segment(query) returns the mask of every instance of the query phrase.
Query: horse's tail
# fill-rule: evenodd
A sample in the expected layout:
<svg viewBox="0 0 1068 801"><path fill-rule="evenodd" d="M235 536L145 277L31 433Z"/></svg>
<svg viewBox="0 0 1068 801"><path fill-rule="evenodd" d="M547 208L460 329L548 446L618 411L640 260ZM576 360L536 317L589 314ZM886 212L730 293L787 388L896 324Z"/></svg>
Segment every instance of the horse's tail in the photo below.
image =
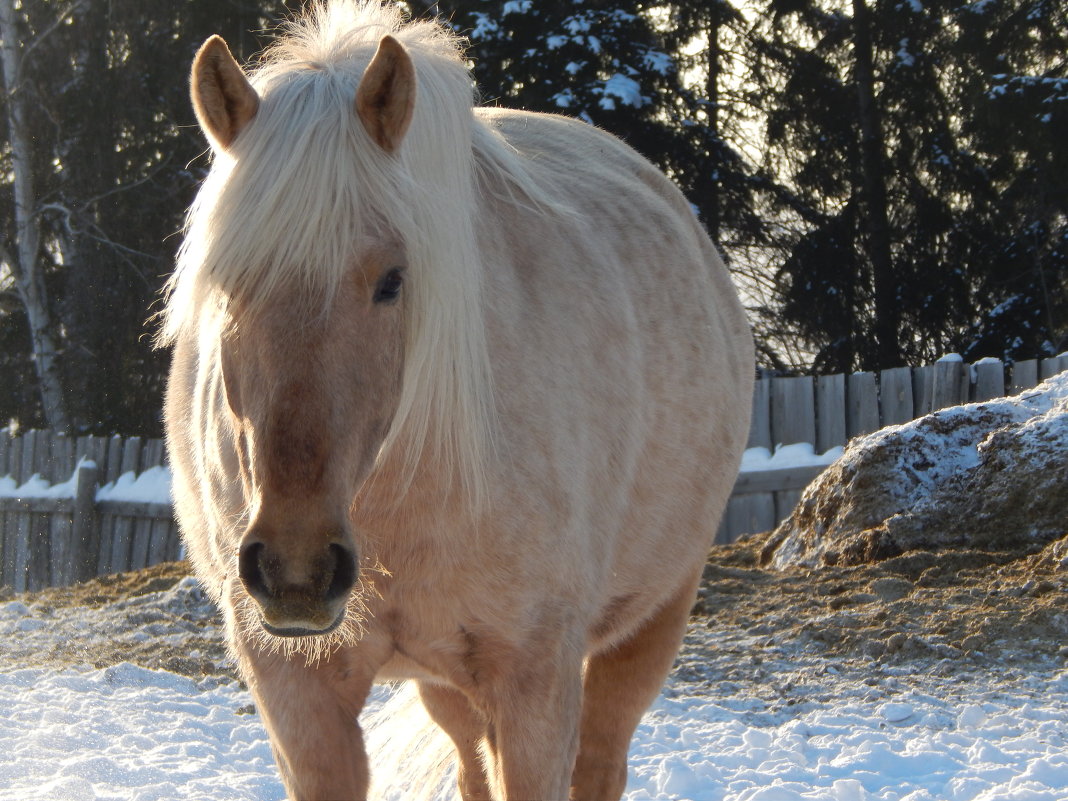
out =
<svg viewBox="0 0 1068 801"><path fill-rule="evenodd" d="M431 721L422 704L415 683L408 681L389 690L389 695L377 708L373 708L363 723L371 765L372 797L381 801L448 801L456 797L455 751L447 735Z"/></svg>

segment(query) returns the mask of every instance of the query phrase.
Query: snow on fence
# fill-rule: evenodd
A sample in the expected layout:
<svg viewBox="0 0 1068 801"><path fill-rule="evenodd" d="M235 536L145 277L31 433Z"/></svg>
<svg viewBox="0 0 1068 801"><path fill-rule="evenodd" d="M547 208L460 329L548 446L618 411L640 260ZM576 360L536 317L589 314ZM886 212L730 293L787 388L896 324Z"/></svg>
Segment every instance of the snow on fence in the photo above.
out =
<svg viewBox="0 0 1068 801"><path fill-rule="evenodd" d="M40 430L13 437L0 430L0 585L21 591L66 584L99 575L143 567L179 556L179 542L170 502L170 486L162 440L120 436L71 438ZM742 467L716 541L731 542L743 534L771 529L789 514L804 488L836 457L849 439L889 425L906 422L943 407L1018 393L1068 368L1068 353L1055 358L1017 362L1008 372L999 360L985 359L971 365L950 356L931 366L846 375L759 378L753 396L753 421Z"/></svg>
<svg viewBox="0 0 1068 801"><path fill-rule="evenodd" d="M97 576L146 566L178 557L179 542L170 502L168 477L162 440L120 436L72 438L46 431L29 431L13 438L5 431L0 432L0 584L18 592L71 583Z"/></svg>

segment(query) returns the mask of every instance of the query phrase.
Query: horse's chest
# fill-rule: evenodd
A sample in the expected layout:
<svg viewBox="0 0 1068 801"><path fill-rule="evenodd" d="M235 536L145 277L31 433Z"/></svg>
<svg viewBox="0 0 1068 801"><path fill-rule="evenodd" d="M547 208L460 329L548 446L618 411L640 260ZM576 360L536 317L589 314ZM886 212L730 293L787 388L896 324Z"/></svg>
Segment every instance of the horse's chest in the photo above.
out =
<svg viewBox="0 0 1068 801"><path fill-rule="evenodd" d="M380 636L387 638L391 644L392 655L388 662L379 669L378 678L385 680L410 679L424 680L433 679L458 683L468 671L463 667L466 648L463 634L464 624L447 599L441 598L437 604L422 602L418 596L409 593L404 603L385 604L374 612L375 626ZM383 600L389 600L388 594Z"/></svg>
<svg viewBox="0 0 1068 801"><path fill-rule="evenodd" d="M516 633L488 622L483 615L461 614L443 598L435 605L417 605L385 610L376 621L383 636L388 636L392 644L392 656L378 671L377 680L415 679L442 682L467 690L473 690L494 680L504 664L512 661L516 651Z"/></svg>

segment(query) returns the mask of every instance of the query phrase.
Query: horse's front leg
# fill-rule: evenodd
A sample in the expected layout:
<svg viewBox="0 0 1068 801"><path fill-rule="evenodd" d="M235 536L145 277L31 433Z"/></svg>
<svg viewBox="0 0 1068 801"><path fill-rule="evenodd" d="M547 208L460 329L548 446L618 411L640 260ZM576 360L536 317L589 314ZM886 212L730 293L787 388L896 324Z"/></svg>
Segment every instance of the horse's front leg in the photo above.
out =
<svg viewBox="0 0 1068 801"><path fill-rule="evenodd" d="M526 801L567 798L578 747L582 697L582 656L580 648L568 649L557 642L540 653L527 651L511 664L511 669L489 682L484 682L476 693L483 696L482 707L488 712L487 743L497 797L509 801Z"/></svg>
<svg viewBox="0 0 1068 801"><path fill-rule="evenodd" d="M291 801L352 800L366 798L369 784L368 760L358 716L372 687L373 671L360 665L351 651L339 651L309 666L303 655L284 656L259 649L255 644L239 642L237 646L244 675L265 725L288 797Z"/></svg>

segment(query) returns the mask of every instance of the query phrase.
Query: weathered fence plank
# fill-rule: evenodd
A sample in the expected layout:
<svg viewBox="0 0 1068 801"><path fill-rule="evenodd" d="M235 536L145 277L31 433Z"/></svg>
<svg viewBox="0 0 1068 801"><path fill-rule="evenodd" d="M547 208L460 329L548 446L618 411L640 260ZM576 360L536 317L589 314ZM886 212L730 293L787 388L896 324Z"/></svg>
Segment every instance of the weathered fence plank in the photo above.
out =
<svg viewBox="0 0 1068 801"><path fill-rule="evenodd" d="M799 502L802 495L802 490L787 490L774 493L776 524L790 516L793 510Z"/></svg>
<svg viewBox="0 0 1068 801"><path fill-rule="evenodd" d="M76 463L74 459L74 440L64 433L59 433L54 438L52 444L52 461L49 479L52 483L58 483L66 480L72 473Z"/></svg>
<svg viewBox="0 0 1068 801"><path fill-rule="evenodd" d="M963 362L959 360L944 360L936 363L933 367L933 378L931 390L931 412L968 402L969 389L968 372Z"/></svg>
<svg viewBox="0 0 1068 801"><path fill-rule="evenodd" d="M48 558L41 572L40 583L33 589L38 589L48 586L67 585L73 582L70 556L72 517L59 514L49 514L46 519L49 527L48 546Z"/></svg>
<svg viewBox="0 0 1068 801"><path fill-rule="evenodd" d="M112 545L107 572L111 573L124 571L129 569L130 563L132 532L133 521L128 517L120 515L105 515L105 519L110 518L111 522L110 540Z"/></svg>
<svg viewBox="0 0 1068 801"><path fill-rule="evenodd" d="M756 493L783 491L801 491L817 476L825 469L826 465L801 465L783 468L744 472L739 474L734 486L734 494L740 495Z"/></svg>
<svg viewBox="0 0 1068 801"><path fill-rule="evenodd" d="M156 518L152 520L147 556L147 561L149 565L169 560L169 537L172 526L172 522L169 516L165 518Z"/></svg>
<svg viewBox="0 0 1068 801"><path fill-rule="evenodd" d="M14 567L11 585L16 592L25 592L27 588L27 575L30 559L30 540L32 528L32 515L28 512L20 512L16 514L14 553Z"/></svg>
<svg viewBox="0 0 1068 801"><path fill-rule="evenodd" d="M823 453L832 448L842 446L847 442L845 376L839 375L819 376L816 380L816 406L817 418L815 450L819 453Z"/></svg>
<svg viewBox="0 0 1068 801"><path fill-rule="evenodd" d="M1028 389L1037 385L1039 381L1038 376L1038 360L1023 360L1015 363L1012 368L1011 375L1011 379L1010 394L1018 394L1023 390Z"/></svg>
<svg viewBox="0 0 1068 801"><path fill-rule="evenodd" d="M164 464L164 440L155 438L146 440L145 441L142 449L139 473Z"/></svg>
<svg viewBox="0 0 1068 801"><path fill-rule="evenodd" d="M112 550L109 565L109 572L119 572L131 569L134 531L135 521L127 514L113 511L111 506L112 516L111 540ZM121 461L119 461L117 478L128 473L136 473L139 465L142 441L140 437L130 437L123 442Z"/></svg>
<svg viewBox="0 0 1068 801"><path fill-rule="evenodd" d="M106 438L94 436L87 436L78 438L75 451L76 463L87 461L93 462L99 471L98 475L102 476L106 474L107 442Z"/></svg>
<svg viewBox="0 0 1068 801"><path fill-rule="evenodd" d="M1058 374L1068 368L1068 354L1042 359L1039 366L1039 376L1040 380L1044 381Z"/></svg>
<svg viewBox="0 0 1068 801"><path fill-rule="evenodd" d="M18 469L18 479L20 484L24 483L32 477L35 472L37 444L40 438L40 433L36 430L30 430L23 435L23 439L21 455L21 462Z"/></svg>
<svg viewBox="0 0 1068 801"><path fill-rule="evenodd" d="M752 414L750 430L747 448L763 447L771 450L774 446L771 430L771 378L760 378L755 381L752 403Z"/></svg>
<svg viewBox="0 0 1068 801"><path fill-rule="evenodd" d="M815 443L816 437L814 383L812 376L780 377L772 380L771 393L772 416L771 421L771 437L776 446L798 443Z"/></svg>
<svg viewBox="0 0 1068 801"><path fill-rule="evenodd" d="M17 484L21 484L21 455L23 447L22 437L18 437L12 440L10 449L8 466L10 475L14 478Z"/></svg>
<svg viewBox="0 0 1068 801"><path fill-rule="evenodd" d="M912 370L908 366L881 370L880 380L881 426L902 424L914 419L914 403Z"/></svg>
<svg viewBox="0 0 1068 801"><path fill-rule="evenodd" d="M716 543L731 543L743 534L767 531L775 527L777 520L773 493L754 493L733 495L729 500L716 539Z"/></svg>
<svg viewBox="0 0 1068 801"><path fill-rule="evenodd" d="M934 408L934 365L913 368L913 400L914 414L917 419L932 412Z"/></svg>
<svg viewBox="0 0 1068 801"><path fill-rule="evenodd" d="M43 514L55 513L68 514L73 510L73 501L69 498L62 498L29 496L16 498L6 497L0 497L0 507L16 513Z"/></svg>
<svg viewBox="0 0 1068 801"><path fill-rule="evenodd" d="M869 372L856 372L847 377L847 417L846 424L848 436L851 438L878 430L880 426L879 416L878 393L874 374Z"/></svg>
<svg viewBox="0 0 1068 801"><path fill-rule="evenodd" d="M1001 397L1005 395L1005 374L1004 367L999 360L989 359L991 360L981 360L974 365L976 379L971 400L978 402Z"/></svg>
<svg viewBox="0 0 1068 801"><path fill-rule="evenodd" d="M165 537L165 551L166 555L165 560L176 560L183 557L182 550L182 544L177 523L173 519L168 521L167 530Z"/></svg>
<svg viewBox="0 0 1068 801"><path fill-rule="evenodd" d="M122 437L118 435L114 435L108 440L107 447L106 465L104 475L106 483L113 483L122 473L122 461L124 450L124 441Z"/></svg>

